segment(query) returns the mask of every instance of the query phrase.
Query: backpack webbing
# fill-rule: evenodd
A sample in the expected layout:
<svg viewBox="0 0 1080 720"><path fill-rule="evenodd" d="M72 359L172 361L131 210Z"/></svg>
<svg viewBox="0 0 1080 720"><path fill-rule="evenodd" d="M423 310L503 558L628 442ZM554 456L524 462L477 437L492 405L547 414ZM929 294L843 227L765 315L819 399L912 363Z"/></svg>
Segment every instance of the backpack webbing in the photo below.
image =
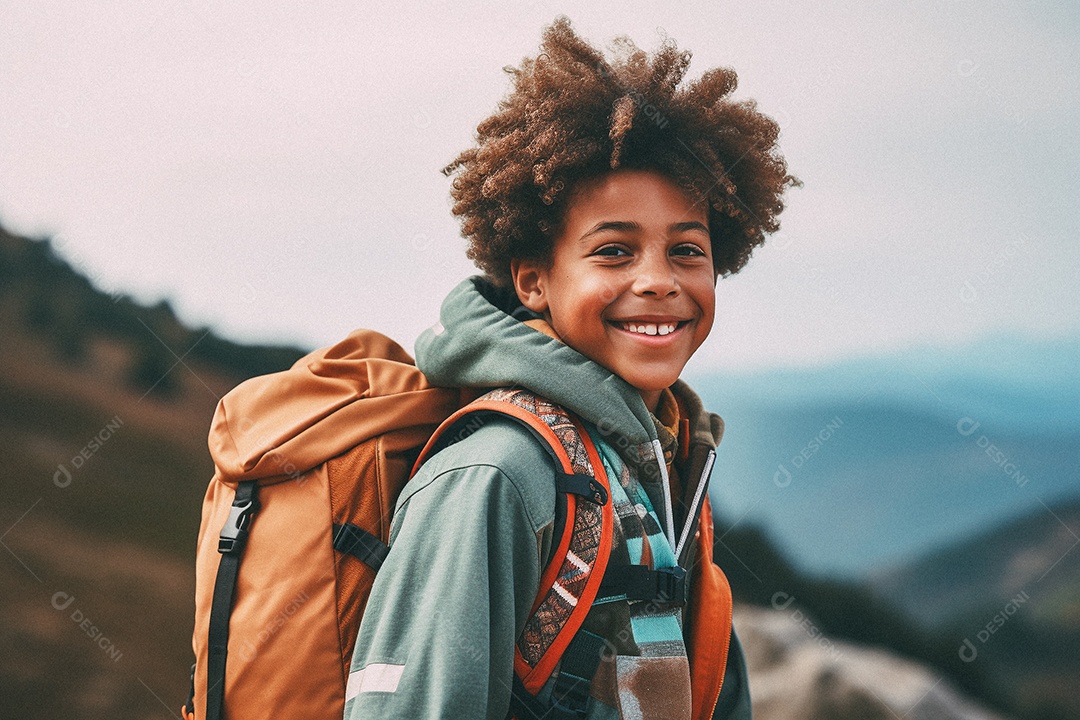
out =
<svg viewBox="0 0 1080 720"><path fill-rule="evenodd" d="M512 686L509 717L519 720L579 720L585 714L592 681L602 659L610 659L614 650L605 639L584 629L579 629L562 656L558 676L553 687L549 703L544 703L527 690L520 677L515 674Z"/></svg>
<svg viewBox="0 0 1080 720"><path fill-rule="evenodd" d="M208 643L206 713L207 720L222 720L230 616L242 552L254 517L258 510L255 481L239 482L228 518L220 533L218 551L222 554L215 582L208 632Z"/></svg>

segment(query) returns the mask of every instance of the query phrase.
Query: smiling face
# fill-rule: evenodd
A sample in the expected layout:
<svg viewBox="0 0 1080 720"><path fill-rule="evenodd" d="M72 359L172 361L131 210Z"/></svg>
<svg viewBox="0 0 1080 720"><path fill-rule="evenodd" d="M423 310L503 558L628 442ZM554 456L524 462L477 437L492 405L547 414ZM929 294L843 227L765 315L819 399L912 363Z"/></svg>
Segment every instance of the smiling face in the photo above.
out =
<svg viewBox="0 0 1080 720"><path fill-rule="evenodd" d="M620 169L581 184L571 197L548 260L515 259L511 268L518 297L527 308L544 315L560 338L567 344L637 387L650 410L655 410L661 391L676 381L688 360L708 336L714 318L716 274L714 270L706 206L693 204L679 187L662 175L653 171Z"/></svg>

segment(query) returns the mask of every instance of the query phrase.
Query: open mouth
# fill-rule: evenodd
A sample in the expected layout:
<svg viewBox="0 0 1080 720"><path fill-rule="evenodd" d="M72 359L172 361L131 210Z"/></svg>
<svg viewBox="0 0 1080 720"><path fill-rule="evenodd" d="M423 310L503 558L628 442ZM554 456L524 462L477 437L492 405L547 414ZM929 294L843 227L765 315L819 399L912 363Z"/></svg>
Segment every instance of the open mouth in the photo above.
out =
<svg viewBox="0 0 1080 720"><path fill-rule="evenodd" d="M625 331L637 334L652 336L662 336L667 335L686 325L690 321L675 321L671 322L650 323L642 322L619 322L615 324Z"/></svg>

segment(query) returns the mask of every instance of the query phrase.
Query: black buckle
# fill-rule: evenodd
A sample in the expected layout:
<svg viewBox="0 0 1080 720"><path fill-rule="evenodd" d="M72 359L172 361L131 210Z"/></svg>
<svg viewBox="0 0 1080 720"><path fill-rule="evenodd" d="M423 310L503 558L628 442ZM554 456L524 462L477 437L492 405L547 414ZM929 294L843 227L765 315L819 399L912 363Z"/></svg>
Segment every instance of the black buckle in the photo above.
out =
<svg viewBox="0 0 1080 720"><path fill-rule="evenodd" d="M333 526L333 539L332 544L335 550L351 555L363 562L376 571L380 569L389 552L389 547L374 535L351 523Z"/></svg>
<svg viewBox="0 0 1080 720"><path fill-rule="evenodd" d="M253 517L258 512L258 502L254 497L246 500L234 500L228 519L222 528L219 537L218 552L222 554L232 554L240 551L245 543Z"/></svg>
<svg viewBox="0 0 1080 720"><path fill-rule="evenodd" d="M686 570L679 566L656 569L651 569L642 565L608 567L600 587L601 596L612 597L623 595L630 601L647 601L668 604L685 604L689 596L689 585L686 580Z"/></svg>
<svg viewBox="0 0 1080 720"><path fill-rule="evenodd" d="M660 602L680 604L685 604L689 596L689 586L686 580L686 570L679 566L662 568L655 571L656 583L656 594L655 599Z"/></svg>
<svg viewBox="0 0 1080 720"><path fill-rule="evenodd" d="M589 486L593 493L592 498L596 504L602 506L606 504L608 500L608 496L606 491L600 482L594 478L589 480Z"/></svg>

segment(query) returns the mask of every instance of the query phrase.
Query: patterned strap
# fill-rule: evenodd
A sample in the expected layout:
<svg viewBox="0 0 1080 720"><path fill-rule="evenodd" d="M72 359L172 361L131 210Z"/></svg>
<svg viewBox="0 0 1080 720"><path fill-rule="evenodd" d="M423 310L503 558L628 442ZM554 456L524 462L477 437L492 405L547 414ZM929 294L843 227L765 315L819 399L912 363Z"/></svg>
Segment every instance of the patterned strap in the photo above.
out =
<svg viewBox="0 0 1080 720"><path fill-rule="evenodd" d="M543 687L581 626L598 592L611 551L614 519L609 482L596 448L580 423L562 408L525 389L496 389L467 405L444 422L421 453L414 468L414 473L426 458L448 445L463 439L483 425L483 413L495 413L517 420L530 430L553 455L558 474L588 478L583 487L591 489L589 494L572 490L573 483L560 482L558 487L565 495L566 518L564 531L555 539L558 545L541 577L538 595L515 650L515 673L529 692L535 694Z"/></svg>

